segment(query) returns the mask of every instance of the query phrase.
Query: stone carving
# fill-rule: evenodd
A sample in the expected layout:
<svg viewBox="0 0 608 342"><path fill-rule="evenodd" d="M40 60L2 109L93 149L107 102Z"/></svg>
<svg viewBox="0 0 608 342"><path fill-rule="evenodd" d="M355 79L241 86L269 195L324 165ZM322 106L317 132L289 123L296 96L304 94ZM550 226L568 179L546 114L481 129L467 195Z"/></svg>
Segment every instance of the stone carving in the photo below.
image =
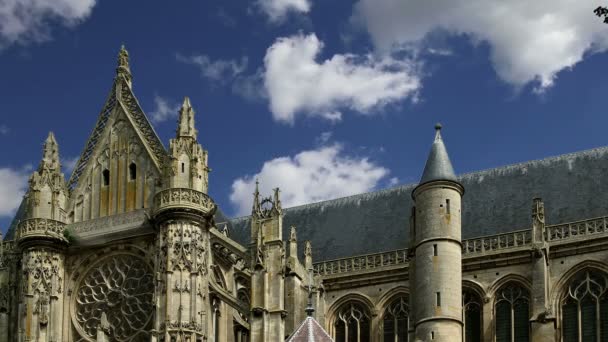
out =
<svg viewBox="0 0 608 342"><path fill-rule="evenodd" d="M153 295L154 291L153 276L151 269L142 259L128 254L121 254L107 257L90 269L81 282L75 294L75 313L73 318L81 333L92 339L96 337L98 328L105 325L109 341L132 341L141 339L148 336L153 309ZM108 321L103 323L102 316L105 312Z"/></svg>

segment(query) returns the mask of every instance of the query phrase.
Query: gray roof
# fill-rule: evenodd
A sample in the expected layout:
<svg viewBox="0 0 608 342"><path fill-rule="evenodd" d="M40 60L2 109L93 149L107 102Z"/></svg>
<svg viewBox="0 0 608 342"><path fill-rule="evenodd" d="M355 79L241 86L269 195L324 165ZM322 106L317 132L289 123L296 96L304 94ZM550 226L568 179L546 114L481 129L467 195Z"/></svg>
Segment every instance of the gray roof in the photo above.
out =
<svg viewBox="0 0 608 342"><path fill-rule="evenodd" d="M435 138L425 165L424 171L420 181L420 184L426 183L431 181L444 180L456 181L457 179L440 132L442 126L438 124L435 126L436 130Z"/></svg>
<svg viewBox="0 0 608 342"><path fill-rule="evenodd" d="M530 227L532 199L539 196L545 201L546 221L551 224L600 216L608 214L608 146L590 150L460 175L457 179L465 188L462 206L462 219L463 239L511 231ZM409 213L412 205L411 192L417 184L409 184L388 189L332 200L284 209L283 238L288 239L290 226L297 226L298 243L303 245L305 240L312 240L313 258L317 261L404 248L408 245ZM250 217L242 217L229 220L229 236L246 247L250 242Z"/></svg>

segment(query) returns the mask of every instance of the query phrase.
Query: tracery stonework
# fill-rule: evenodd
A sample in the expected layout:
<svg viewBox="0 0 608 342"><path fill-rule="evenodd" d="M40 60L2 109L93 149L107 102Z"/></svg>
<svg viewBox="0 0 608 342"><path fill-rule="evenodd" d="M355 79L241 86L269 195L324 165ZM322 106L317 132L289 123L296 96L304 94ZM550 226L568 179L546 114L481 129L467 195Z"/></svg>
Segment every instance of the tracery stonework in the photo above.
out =
<svg viewBox="0 0 608 342"><path fill-rule="evenodd" d="M120 254L107 257L92 266L81 281L76 291L75 298L73 319L77 330L85 339L95 340L97 330L100 325L102 314L106 314L110 327L108 335L110 341L137 341L147 339L150 328L153 311L153 303L154 285L151 267L143 260L138 257L128 254Z"/></svg>

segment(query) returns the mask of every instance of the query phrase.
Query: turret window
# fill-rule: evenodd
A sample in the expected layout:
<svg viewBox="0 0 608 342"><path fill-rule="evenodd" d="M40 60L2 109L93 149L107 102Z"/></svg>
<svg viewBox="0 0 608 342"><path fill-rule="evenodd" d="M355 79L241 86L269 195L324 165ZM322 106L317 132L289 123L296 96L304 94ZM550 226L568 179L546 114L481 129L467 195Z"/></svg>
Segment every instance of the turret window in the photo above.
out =
<svg viewBox="0 0 608 342"><path fill-rule="evenodd" d="M135 163L131 163L129 166L129 180L134 181L132 180L136 180L137 176L137 168Z"/></svg>
<svg viewBox="0 0 608 342"><path fill-rule="evenodd" d="M446 199L446 213L449 214L450 214L450 200L448 199Z"/></svg>
<svg viewBox="0 0 608 342"><path fill-rule="evenodd" d="M110 180L110 173L108 169L104 169L102 173L103 183L104 186L109 186Z"/></svg>
<svg viewBox="0 0 608 342"><path fill-rule="evenodd" d="M184 173L185 171L185 163L181 163L181 172Z"/></svg>
<svg viewBox="0 0 608 342"><path fill-rule="evenodd" d="M436 305L437 307L441 307L441 294L440 292L436 292Z"/></svg>
<svg viewBox="0 0 608 342"><path fill-rule="evenodd" d="M433 256L438 256L438 249L437 244L434 244L433 247Z"/></svg>

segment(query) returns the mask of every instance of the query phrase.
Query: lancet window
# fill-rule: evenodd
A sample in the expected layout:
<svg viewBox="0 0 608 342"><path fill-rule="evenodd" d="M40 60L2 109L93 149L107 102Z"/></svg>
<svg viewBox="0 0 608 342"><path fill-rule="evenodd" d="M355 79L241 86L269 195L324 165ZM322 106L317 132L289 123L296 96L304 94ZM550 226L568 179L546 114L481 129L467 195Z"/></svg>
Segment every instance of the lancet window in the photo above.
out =
<svg viewBox="0 0 608 342"><path fill-rule="evenodd" d="M529 312L530 298L528 290L516 282L509 282L502 287L497 293L495 307L495 322L496 342L525 342L529 341Z"/></svg>
<svg viewBox="0 0 608 342"><path fill-rule="evenodd" d="M338 313L337 317L334 323L335 327L335 342L363 342L370 341L370 318L371 316L368 310L358 303L350 302L342 306Z"/></svg>
<svg viewBox="0 0 608 342"><path fill-rule="evenodd" d="M464 334L464 342L481 342L482 328L481 322L482 320L482 302L480 296L475 292L468 289L463 289L463 312Z"/></svg>
<svg viewBox="0 0 608 342"><path fill-rule="evenodd" d="M392 301L385 311L383 319L383 342L408 342L409 312L408 297L402 296Z"/></svg>
<svg viewBox="0 0 608 342"><path fill-rule="evenodd" d="M603 341L608 341L608 278L605 273L598 271L586 269L580 272L571 279L565 292L561 303L562 315L562 342Z"/></svg>

